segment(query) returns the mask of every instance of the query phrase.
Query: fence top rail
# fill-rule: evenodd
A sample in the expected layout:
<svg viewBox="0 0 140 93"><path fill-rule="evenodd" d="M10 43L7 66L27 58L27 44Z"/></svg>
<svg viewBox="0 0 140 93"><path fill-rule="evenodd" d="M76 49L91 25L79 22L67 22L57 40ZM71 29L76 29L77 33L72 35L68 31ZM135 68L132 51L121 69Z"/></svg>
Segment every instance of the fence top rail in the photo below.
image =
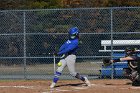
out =
<svg viewBox="0 0 140 93"><path fill-rule="evenodd" d="M0 10L0 12L4 12L15 11L19 11L24 12L27 11L25 12L30 11L40 11L53 10L79 10L83 9L81 10L85 9L83 10L90 9L127 9L131 8L132 9L137 9L135 8L139 9L140 7L139 6L137 7L102 7L88 8L60 8L48 9L50 8L46 9L26 9L20 10L22 9L16 10L17 9L13 10Z"/></svg>

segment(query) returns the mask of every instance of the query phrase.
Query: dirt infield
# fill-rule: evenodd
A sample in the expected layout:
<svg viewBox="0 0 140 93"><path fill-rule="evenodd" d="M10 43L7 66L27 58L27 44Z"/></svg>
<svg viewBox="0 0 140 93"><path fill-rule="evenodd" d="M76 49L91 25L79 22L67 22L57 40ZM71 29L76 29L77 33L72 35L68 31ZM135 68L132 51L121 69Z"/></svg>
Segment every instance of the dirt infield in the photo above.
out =
<svg viewBox="0 0 140 93"><path fill-rule="evenodd" d="M131 81L124 79L120 80L90 80L92 84L92 86L90 87L84 86L86 85L82 82L78 80L60 80L57 85L56 88L52 89L49 88L51 81L46 80L11 80L5 81L7 80L1 81L0 82L0 93L140 93L140 87L137 87L131 86Z"/></svg>

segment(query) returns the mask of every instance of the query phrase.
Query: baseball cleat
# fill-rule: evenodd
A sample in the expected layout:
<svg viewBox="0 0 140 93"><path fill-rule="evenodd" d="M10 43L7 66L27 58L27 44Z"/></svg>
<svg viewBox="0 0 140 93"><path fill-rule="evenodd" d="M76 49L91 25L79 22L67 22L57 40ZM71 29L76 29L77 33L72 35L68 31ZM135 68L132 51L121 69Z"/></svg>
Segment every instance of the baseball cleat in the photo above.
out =
<svg viewBox="0 0 140 93"><path fill-rule="evenodd" d="M86 78L88 77L84 77L85 79L85 81L84 81L89 88L91 85L90 81Z"/></svg>
<svg viewBox="0 0 140 93"><path fill-rule="evenodd" d="M56 84L57 83L52 82L52 85L51 83L50 88L54 88Z"/></svg>

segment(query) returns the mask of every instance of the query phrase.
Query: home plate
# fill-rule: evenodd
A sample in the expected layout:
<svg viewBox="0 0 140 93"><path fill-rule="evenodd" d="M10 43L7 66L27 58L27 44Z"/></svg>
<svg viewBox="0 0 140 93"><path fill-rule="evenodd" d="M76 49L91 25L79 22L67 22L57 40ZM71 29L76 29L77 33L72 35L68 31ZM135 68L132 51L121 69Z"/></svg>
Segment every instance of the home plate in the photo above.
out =
<svg viewBox="0 0 140 93"><path fill-rule="evenodd" d="M140 87L130 87L130 89L140 89Z"/></svg>

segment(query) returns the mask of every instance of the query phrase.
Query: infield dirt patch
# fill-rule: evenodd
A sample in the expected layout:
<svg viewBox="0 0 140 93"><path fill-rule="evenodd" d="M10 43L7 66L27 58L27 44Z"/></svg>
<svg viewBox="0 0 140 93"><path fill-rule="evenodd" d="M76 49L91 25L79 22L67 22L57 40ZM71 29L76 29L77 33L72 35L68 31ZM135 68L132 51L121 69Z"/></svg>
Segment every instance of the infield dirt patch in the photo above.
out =
<svg viewBox="0 0 140 93"><path fill-rule="evenodd" d="M123 79L119 80L90 80L92 84L92 86L91 87L87 87L84 83L78 80L61 80L59 81L54 89L50 89L49 86L51 83L51 81L49 80L8 80L0 81L0 93L140 93L140 87L135 87L131 85L131 81L130 81L126 79Z"/></svg>

